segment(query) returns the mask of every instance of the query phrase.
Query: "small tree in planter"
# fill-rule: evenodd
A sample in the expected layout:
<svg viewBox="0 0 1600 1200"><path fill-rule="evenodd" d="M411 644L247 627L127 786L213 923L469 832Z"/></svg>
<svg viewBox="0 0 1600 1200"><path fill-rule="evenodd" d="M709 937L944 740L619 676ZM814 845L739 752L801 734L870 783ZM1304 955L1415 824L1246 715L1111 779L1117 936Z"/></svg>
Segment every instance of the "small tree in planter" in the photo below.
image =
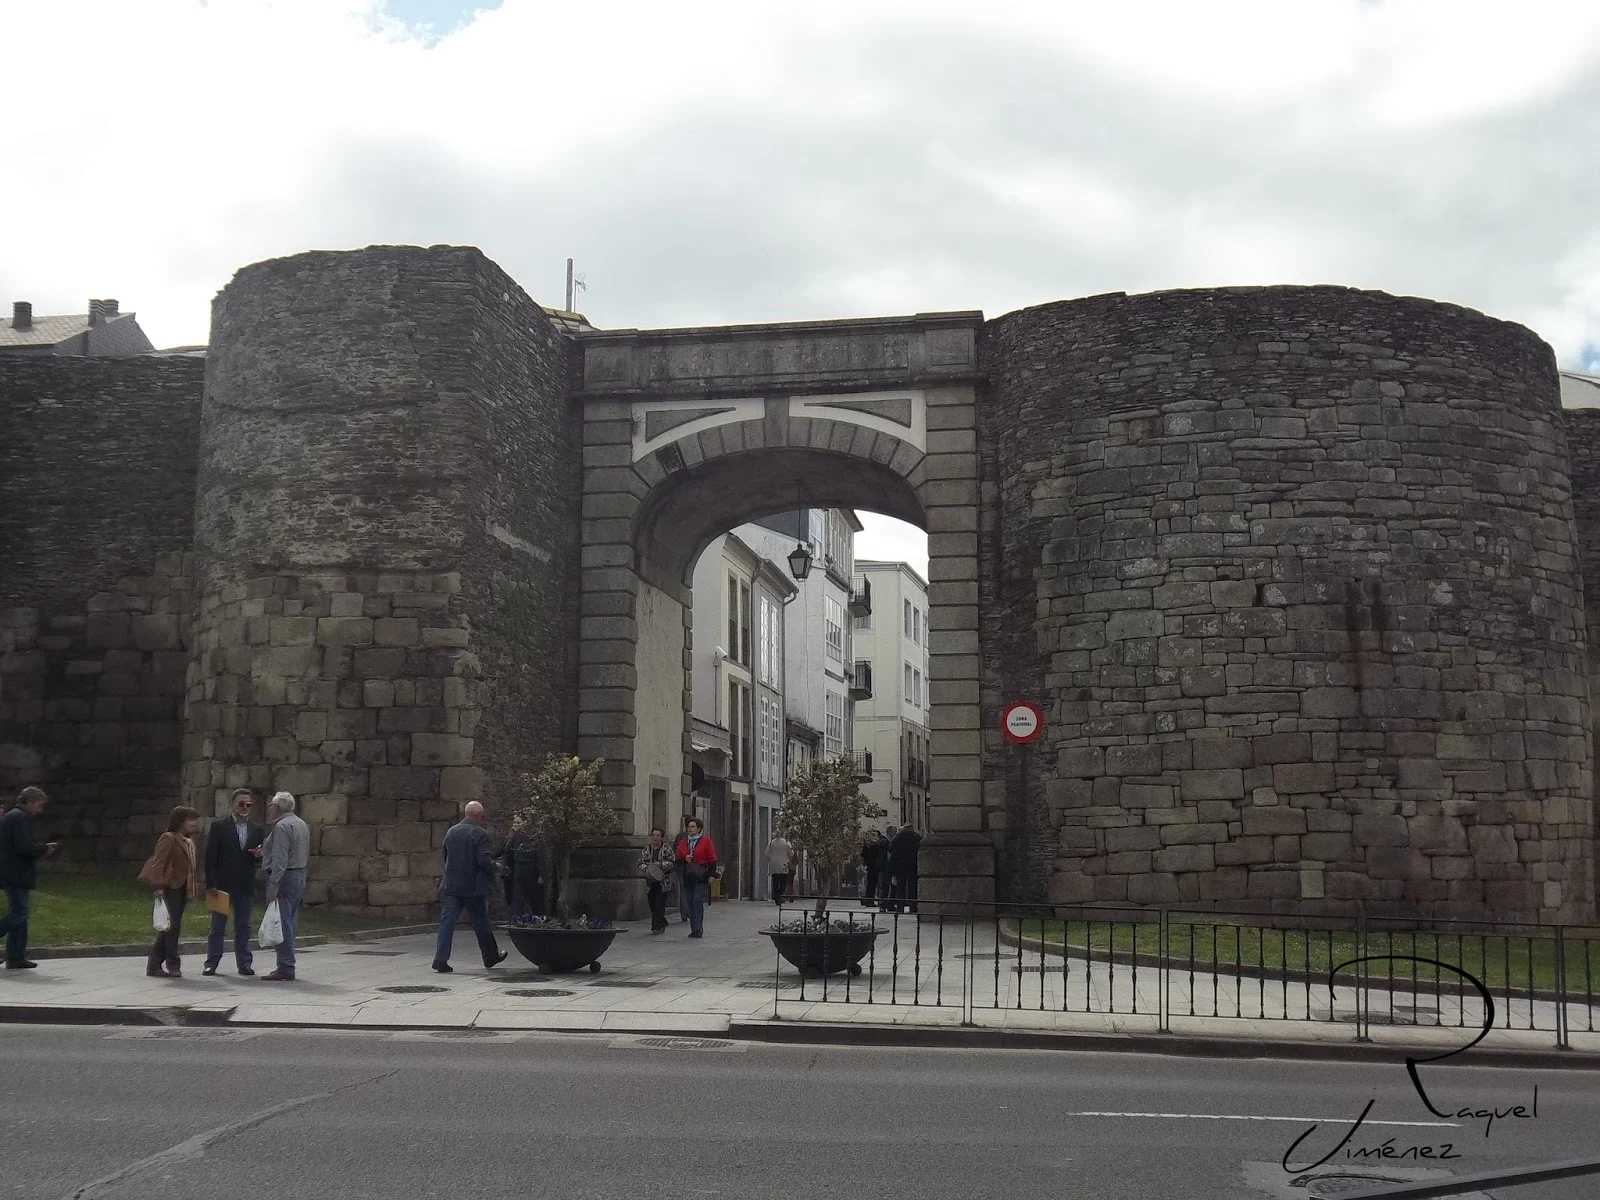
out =
<svg viewBox="0 0 1600 1200"><path fill-rule="evenodd" d="M799 851L804 852L822 880L831 880L861 852L861 820L885 816L885 812L861 792L853 761L845 755L831 759L815 759L806 771L794 774L788 783L783 807L778 818L778 830ZM816 902L816 915L822 918L826 907L826 886Z"/></svg>
<svg viewBox="0 0 1600 1200"><path fill-rule="evenodd" d="M560 892L568 882L572 850L581 843L615 833L619 824L615 811L607 804L598 780L604 760L596 759L585 765L575 756L552 754L537 772L525 774L522 780L528 802L516 813L523 818L528 834L536 844L549 845L558 868L556 893L552 897L552 910L560 912Z"/></svg>

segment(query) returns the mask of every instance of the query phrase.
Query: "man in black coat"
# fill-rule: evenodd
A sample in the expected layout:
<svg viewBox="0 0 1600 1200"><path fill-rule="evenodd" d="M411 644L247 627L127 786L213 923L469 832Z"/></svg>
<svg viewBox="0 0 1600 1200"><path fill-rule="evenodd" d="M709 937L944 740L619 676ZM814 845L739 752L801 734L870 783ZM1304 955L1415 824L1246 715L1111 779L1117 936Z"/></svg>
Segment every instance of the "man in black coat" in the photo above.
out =
<svg viewBox="0 0 1600 1200"><path fill-rule="evenodd" d="M504 866L509 908L513 919L524 916L543 916L543 877L541 871L540 850L526 830L523 819L519 816L513 818L510 834L500 857Z"/></svg>
<svg viewBox="0 0 1600 1200"><path fill-rule="evenodd" d="M918 856L922 836L908 823L893 836L888 845L889 872L891 877L891 895L894 911L905 911L916 912Z"/></svg>
<svg viewBox="0 0 1600 1200"><path fill-rule="evenodd" d="M8 913L0 922L0 933L6 936L5 967L9 969L35 968L37 964L26 957L31 892L37 885L36 864L38 859L55 853L57 843L40 843L34 838L33 822L42 812L48 798L41 788L27 787L20 793L16 805L0 819L0 887L7 897Z"/></svg>
<svg viewBox="0 0 1600 1200"><path fill-rule="evenodd" d="M241 976L253 976L251 948L251 912L254 895L256 871L261 858L265 831L261 824L250 820L254 794L248 788L239 788L231 795L230 814L213 820L206 837L204 875L209 904L217 893L227 896L234 926L234 945L237 970ZM203 974L209 976L216 974L223 952L227 915L213 909Z"/></svg>

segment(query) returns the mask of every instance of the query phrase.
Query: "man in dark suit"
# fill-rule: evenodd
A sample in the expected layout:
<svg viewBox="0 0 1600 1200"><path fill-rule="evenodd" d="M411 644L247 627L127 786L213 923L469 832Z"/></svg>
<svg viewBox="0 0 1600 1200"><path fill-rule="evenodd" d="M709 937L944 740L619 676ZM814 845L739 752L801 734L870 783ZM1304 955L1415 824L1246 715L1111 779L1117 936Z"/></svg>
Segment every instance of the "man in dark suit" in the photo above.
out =
<svg viewBox="0 0 1600 1200"><path fill-rule="evenodd" d="M888 845L887 856L891 881L890 904L885 906L896 912L917 912L918 864L921 836L909 822L891 838Z"/></svg>
<svg viewBox="0 0 1600 1200"><path fill-rule="evenodd" d="M509 955L499 950L488 918L487 900L494 887L495 877L489 832L484 826L484 809L476 800L465 805L463 820L447 831L442 848L444 867L440 887L442 899L441 917L432 968L440 973L453 971L449 963L455 925L463 908L467 912L478 941L486 967L493 967Z"/></svg>
<svg viewBox="0 0 1600 1200"><path fill-rule="evenodd" d="M230 814L213 820L206 838L204 877L210 903L218 893L227 897L234 926L234 946L238 973L243 976L253 975L250 941L252 908L256 872L261 856L265 830L261 824L250 820L254 794L248 788L239 788L231 795ZM225 929L228 918L223 912L212 911L203 975L215 975L223 954Z"/></svg>

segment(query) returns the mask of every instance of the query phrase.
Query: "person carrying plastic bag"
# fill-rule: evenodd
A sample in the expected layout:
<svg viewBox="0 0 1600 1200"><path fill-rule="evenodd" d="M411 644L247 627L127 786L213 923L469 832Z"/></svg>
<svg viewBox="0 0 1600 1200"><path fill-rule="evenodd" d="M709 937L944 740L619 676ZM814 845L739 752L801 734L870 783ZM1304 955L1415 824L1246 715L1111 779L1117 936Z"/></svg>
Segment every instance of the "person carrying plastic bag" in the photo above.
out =
<svg viewBox="0 0 1600 1200"><path fill-rule="evenodd" d="M295 813L296 802L292 794L282 790L273 796L268 805L268 818L272 823L264 844L263 861L265 867L268 910L263 919L262 935L271 933L268 922L275 911L278 918L281 940L276 943L277 968L263 980L278 982L295 980L294 941L299 910L304 894L310 842L309 827ZM260 942L264 948L272 944L263 935Z"/></svg>
<svg viewBox="0 0 1600 1200"><path fill-rule="evenodd" d="M178 953L182 918L187 901L200 898L200 886L196 871L196 850L193 838L200 817L193 808L178 806L172 810L167 831L161 835L138 877L139 881L152 887L154 892L153 923L156 934L147 963L147 976L181 979L181 965Z"/></svg>

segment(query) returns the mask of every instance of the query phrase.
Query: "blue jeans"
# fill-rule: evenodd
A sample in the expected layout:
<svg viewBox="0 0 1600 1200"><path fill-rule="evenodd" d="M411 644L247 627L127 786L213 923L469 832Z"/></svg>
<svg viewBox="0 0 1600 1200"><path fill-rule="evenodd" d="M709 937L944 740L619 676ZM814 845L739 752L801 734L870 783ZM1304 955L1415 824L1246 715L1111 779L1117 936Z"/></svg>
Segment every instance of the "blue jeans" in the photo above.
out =
<svg viewBox="0 0 1600 1200"><path fill-rule="evenodd" d="M690 917L688 891L688 887L685 881L680 878L677 893L677 907L681 921L688 921Z"/></svg>
<svg viewBox="0 0 1600 1200"><path fill-rule="evenodd" d="M305 890L306 881L304 868L285 870L276 882L276 900L279 906L283 935L283 940L276 949L277 968L282 974L293 976L295 972L294 942L298 917Z"/></svg>
<svg viewBox="0 0 1600 1200"><path fill-rule="evenodd" d="M709 889L708 880L696 883L685 880L682 889L682 902L687 911L692 934L702 933L704 913Z"/></svg>
<svg viewBox="0 0 1600 1200"><path fill-rule="evenodd" d="M5 891L8 904L8 915L0 921L0 932L6 935L5 961L10 962L24 961L26 955L31 900L29 889L20 887L7 887Z"/></svg>
<svg viewBox="0 0 1600 1200"><path fill-rule="evenodd" d="M241 970L249 969L254 961L250 947L253 894L248 892L230 895L234 933L234 948L237 966ZM224 949L224 936L228 917L214 911L211 915L205 962L206 967L215 968L220 962Z"/></svg>
<svg viewBox="0 0 1600 1200"><path fill-rule="evenodd" d="M455 925L462 911L466 911L475 934L486 966L492 965L499 957L499 950L488 917L486 897L480 896L465 897L446 894L442 899L441 917L436 939L434 963L448 964L452 948Z"/></svg>

